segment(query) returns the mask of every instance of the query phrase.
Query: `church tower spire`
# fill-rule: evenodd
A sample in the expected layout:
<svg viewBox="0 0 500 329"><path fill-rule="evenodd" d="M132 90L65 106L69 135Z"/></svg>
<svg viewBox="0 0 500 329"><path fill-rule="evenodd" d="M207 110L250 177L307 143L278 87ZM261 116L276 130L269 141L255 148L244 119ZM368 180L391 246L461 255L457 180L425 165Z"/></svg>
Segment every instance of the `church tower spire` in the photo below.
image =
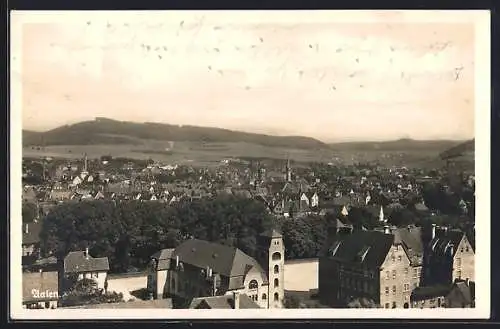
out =
<svg viewBox="0 0 500 329"><path fill-rule="evenodd" d="M289 156L287 156L286 171L286 180L287 182L291 182L292 181L291 176L291 172L290 161Z"/></svg>
<svg viewBox="0 0 500 329"><path fill-rule="evenodd" d="M386 221L383 210L383 209L382 205L380 208L379 219L380 222L384 222Z"/></svg>

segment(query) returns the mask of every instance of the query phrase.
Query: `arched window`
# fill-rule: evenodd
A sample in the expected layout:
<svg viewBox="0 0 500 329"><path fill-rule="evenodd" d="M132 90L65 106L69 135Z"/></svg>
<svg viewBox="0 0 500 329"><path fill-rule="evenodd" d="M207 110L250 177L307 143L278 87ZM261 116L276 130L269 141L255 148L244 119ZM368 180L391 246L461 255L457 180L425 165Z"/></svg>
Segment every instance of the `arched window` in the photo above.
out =
<svg viewBox="0 0 500 329"><path fill-rule="evenodd" d="M281 260L281 254L278 252L276 252L272 254L272 260L274 261Z"/></svg>
<svg viewBox="0 0 500 329"><path fill-rule="evenodd" d="M258 282L255 280L251 280L249 283L249 289L257 289L258 287Z"/></svg>
<svg viewBox="0 0 500 329"><path fill-rule="evenodd" d="M279 287L279 281L276 277L276 279L274 279L274 287Z"/></svg>
<svg viewBox="0 0 500 329"><path fill-rule="evenodd" d="M279 267L280 266L276 265L274 267L274 272L275 274L279 273Z"/></svg>
<svg viewBox="0 0 500 329"><path fill-rule="evenodd" d="M267 296L264 292L262 295L262 300L266 300L267 298Z"/></svg>
<svg viewBox="0 0 500 329"><path fill-rule="evenodd" d="M274 301L279 301L279 294L278 293L274 293Z"/></svg>

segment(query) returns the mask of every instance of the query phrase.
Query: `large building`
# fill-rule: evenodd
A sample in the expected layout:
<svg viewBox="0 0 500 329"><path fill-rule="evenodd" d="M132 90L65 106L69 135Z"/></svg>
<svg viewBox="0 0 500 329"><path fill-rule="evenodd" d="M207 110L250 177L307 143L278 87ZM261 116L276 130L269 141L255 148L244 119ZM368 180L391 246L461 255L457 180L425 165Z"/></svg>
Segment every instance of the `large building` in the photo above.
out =
<svg viewBox="0 0 500 329"><path fill-rule="evenodd" d="M191 239L184 242L175 249L164 249L152 256L151 268L148 277L148 290L152 293L154 298L180 298L186 300L188 305L193 298L215 296L221 296L235 292L249 296L260 308L278 308L283 307L284 291L284 248L282 236L277 231L273 230L259 237L258 242L257 259L252 258L237 248L197 239Z"/></svg>
<svg viewBox="0 0 500 329"><path fill-rule="evenodd" d="M387 227L384 232L374 231L356 231L348 235L340 236L327 245L319 261L319 295L321 303L334 307L341 307L357 298L368 298L376 304L386 308L409 308L412 287L420 281L419 272L413 272L412 261L409 256L408 246Z"/></svg>
<svg viewBox="0 0 500 329"><path fill-rule="evenodd" d="M465 233L458 230L451 230L445 227L440 229L433 226L431 240L426 249L425 260L425 265L425 285L446 284L450 284L458 280L466 280L475 281L475 255L474 250Z"/></svg>
<svg viewBox="0 0 500 329"><path fill-rule="evenodd" d="M465 233L457 230L438 229L434 225L429 232L413 226L402 228L391 228L387 226L383 230L365 231L355 231L351 234L337 235L326 244L319 261L319 296L323 303L335 307L341 307L358 298L367 298L384 308L408 308L415 304L412 300L426 299L429 291L435 291L437 286L449 286L458 280L474 281L474 251Z"/></svg>

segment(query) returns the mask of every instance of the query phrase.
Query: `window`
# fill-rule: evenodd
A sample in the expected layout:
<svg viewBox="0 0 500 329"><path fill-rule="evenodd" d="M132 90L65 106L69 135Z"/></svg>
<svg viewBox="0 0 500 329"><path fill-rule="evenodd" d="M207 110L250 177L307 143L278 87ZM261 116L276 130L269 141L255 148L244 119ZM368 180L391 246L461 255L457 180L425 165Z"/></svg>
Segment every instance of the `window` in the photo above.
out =
<svg viewBox="0 0 500 329"><path fill-rule="evenodd" d="M390 272L388 271L386 271L386 279L390 279Z"/></svg>
<svg viewBox="0 0 500 329"><path fill-rule="evenodd" d="M276 279L274 279L274 285L275 289L277 287L279 287L279 281L276 277Z"/></svg>
<svg viewBox="0 0 500 329"><path fill-rule="evenodd" d="M274 301L279 301L279 294L278 293L274 293Z"/></svg>
<svg viewBox="0 0 500 329"><path fill-rule="evenodd" d="M277 274L279 273L279 267L280 266L276 265L274 267L274 273Z"/></svg>
<svg viewBox="0 0 500 329"><path fill-rule="evenodd" d="M409 269L407 268L406 269L405 267L404 272L406 276L409 272Z"/></svg>
<svg viewBox="0 0 500 329"><path fill-rule="evenodd" d="M267 296L264 292L262 295L262 300L266 300L267 298Z"/></svg>
<svg viewBox="0 0 500 329"><path fill-rule="evenodd" d="M397 307L396 302L394 302L393 301L392 306L393 309Z"/></svg>
<svg viewBox="0 0 500 329"><path fill-rule="evenodd" d="M457 266L460 267L461 265L461 258L457 258Z"/></svg>
<svg viewBox="0 0 500 329"><path fill-rule="evenodd" d="M396 270L393 270L392 273L392 278L395 279L396 279Z"/></svg>
<svg viewBox="0 0 500 329"><path fill-rule="evenodd" d="M392 254L391 257L392 262L395 262L396 259L394 254Z"/></svg>
<svg viewBox="0 0 500 329"><path fill-rule="evenodd" d="M469 248L470 247L466 246L465 251L468 252L469 252Z"/></svg>
<svg viewBox="0 0 500 329"><path fill-rule="evenodd" d="M416 267L413 271L413 278L416 279L418 278L418 271Z"/></svg>
<svg viewBox="0 0 500 329"><path fill-rule="evenodd" d="M460 280L461 278L461 272L459 269L457 272L457 276Z"/></svg>
<svg viewBox="0 0 500 329"><path fill-rule="evenodd" d="M389 303L385 303L385 307L387 310L390 306L390 304Z"/></svg>
<svg viewBox="0 0 500 329"><path fill-rule="evenodd" d="M408 284L404 284L404 291L407 292L409 291L410 287L410 285Z"/></svg>
<svg viewBox="0 0 500 329"><path fill-rule="evenodd" d="M398 261L401 262L402 261L402 257L400 254L398 257Z"/></svg>
<svg viewBox="0 0 500 329"><path fill-rule="evenodd" d="M45 302L45 308L48 309L50 308L50 302Z"/></svg>
<svg viewBox="0 0 500 329"><path fill-rule="evenodd" d="M255 280L251 280L249 283L249 289L257 289L258 287L258 282Z"/></svg>
<svg viewBox="0 0 500 329"><path fill-rule="evenodd" d="M385 295L389 295L389 287L385 287Z"/></svg>
<svg viewBox="0 0 500 329"><path fill-rule="evenodd" d="M392 289L393 295L397 294L396 293L396 286L393 286Z"/></svg>
<svg viewBox="0 0 500 329"><path fill-rule="evenodd" d="M276 252L272 254L272 260L274 261L281 260L281 254L278 252Z"/></svg>
<svg viewBox="0 0 500 329"><path fill-rule="evenodd" d="M462 253L464 252L464 248L462 247L460 250L461 254Z"/></svg>

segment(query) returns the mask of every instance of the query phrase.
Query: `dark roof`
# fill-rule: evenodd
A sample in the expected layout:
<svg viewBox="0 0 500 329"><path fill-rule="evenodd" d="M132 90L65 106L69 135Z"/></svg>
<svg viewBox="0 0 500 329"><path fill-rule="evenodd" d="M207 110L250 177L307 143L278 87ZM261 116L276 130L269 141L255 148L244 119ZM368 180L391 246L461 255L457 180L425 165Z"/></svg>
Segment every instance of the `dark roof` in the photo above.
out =
<svg viewBox="0 0 500 329"><path fill-rule="evenodd" d="M55 271L51 271L49 272L45 272L23 273L22 279L23 291L23 302L57 300L59 297L42 297L38 298L34 296L32 290L36 289L40 293L46 293L47 291L54 294L59 292L59 286L58 273Z"/></svg>
<svg viewBox="0 0 500 329"><path fill-rule="evenodd" d="M443 231L438 231L436 228L436 235L434 239L430 243L431 248L433 253L439 255L444 255L447 251L449 246L454 245L453 253L453 257L455 254L458 246L460 242L465 235L465 233L459 230L449 230L445 232Z"/></svg>
<svg viewBox="0 0 500 329"><path fill-rule="evenodd" d="M469 304L473 302L475 298L475 283L473 282L469 282L469 286L465 281L457 281L459 282L455 282L452 288L454 290L458 290L462 296L465 303Z"/></svg>
<svg viewBox="0 0 500 329"><path fill-rule="evenodd" d="M252 258L241 251L238 248L196 239L187 240L177 247L172 255L172 259L178 256L180 261L197 267L205 269L207 266L211 268L213 272L228 277L243 276L247 274L249 270L253 267L257 268L261 273L263 271L259 264Z"/></svg>
<svg viewBox="0 0 500 329"><path fill-rule="evenodd" d="M234 309L234 300L233 296L229 295L223 295L225 296L204 297L194 298L189 307L191 309L201 308L218 309ZM260 308L252 299L245 294L240 294L239 299L239 309L256 309Z"/></svg>
<svg viewBox="0 0 500 329"><path fill-rule="evenodd" d="M421 265L423 261L423 256L424 250L422 236L422 229L419 227L410 227L404 228L397 228L392 230L393 235L394 233L396 243L402 243L405 247L405 249L412 265Z"/></svg>
<svg viewBox="0 0 500 329"><path fill-rule="evenodd" d="M361 263L369 267L380 267L383 263L394 241L394 235L375 231L356 231L351 234L341 237L339 237L327 245L328 249L328 256L343 262L352 263ZM359 258L361 254L363 257ZM334 255L331 254L335 251Z"/></svg>
<svg viewBox="0 0 500 329"><path fill-rule="evenodd" d="M426 286L418 287L413 290L411 295L411 299L415 301L430 299L430 298L443 297L447 295L450 291L452 287L451 285L435 285L431 286Z"/></svg>
<svg viewBox="0 0 500 329"><path fill-rule="evenodd" d="M94 258L89 255L88 259L85 257L85 251L77 251L68 253L64 260L64 273L75 273L97 271L109 271L109 263L107 257L98 258Z"/></svg>
<svg viewBox="0 0 500 329"><path fill-rule="evenodd" d="M42 227L42 223L40 222L31 222L33 223L29 223L23 224L23 233L22 244L25 245L36 244L40 242L40 237L39 237ZM26 225L28 227L28 231L26 234Z"/></svg>
<svg viewBox="0 0 500 329"><path fill-rule="evenodd" d="M90 304L80 306L68 307L66 308L71 309L82 309L80 308L89 309L151 309L155 308L166 309L173 309L172 299L155 299L153 300L136 300L128 302L112 303Z"/></svg>
<svg viewBox="0 0 500 329"><path fill-rule="evenodd" d="M173 254L175 249L164 249L159 251L152 256L153 259L156 259L157 263L157 270L165 270L170 268L171 260Z"/></svg>

